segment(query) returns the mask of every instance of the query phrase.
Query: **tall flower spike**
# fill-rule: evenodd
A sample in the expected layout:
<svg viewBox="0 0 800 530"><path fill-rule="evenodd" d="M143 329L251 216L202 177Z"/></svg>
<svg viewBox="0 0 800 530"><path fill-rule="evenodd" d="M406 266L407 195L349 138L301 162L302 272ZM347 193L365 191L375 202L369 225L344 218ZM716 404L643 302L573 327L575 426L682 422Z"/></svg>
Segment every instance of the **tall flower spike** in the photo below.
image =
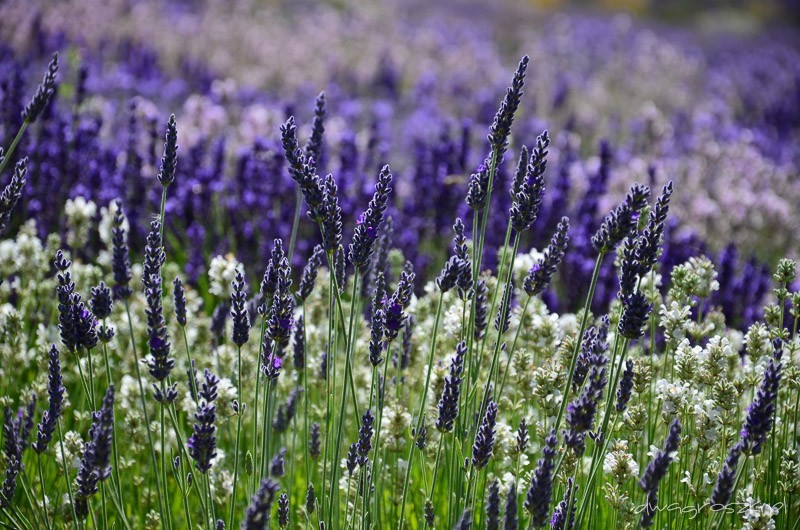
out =
<svg viewBox="0 0 800 530"><path fill-rule="evenodd" d="M481 339L483 336L488 324L488 313L489 309L488 302L488 289L483 279L479 279L476 286L475 303L476 304L475 319L474 338L476 341Z"/></svg>
<svg viewBox="0 0 800 530"><path fill-rule="evenodd" d="M85 445L76 480L75 501L75 509L79 517L84 518L88 515L88 499L98 491L98 483L107 479L111 473L110 459L112 447L114 416L113 410L114 402L114 386L109 384L104 397L101 409L93 414L93 422L89 432L89 439Z"/></svg>
<svg viewBox="0 0 800 530"><path fill-rule="evenodd" d="M22 410L15 414L10 407L6 407L4 411L3 437L5 441L3 450L6 467L2 486L0 486L0 508L5 508L11 505L16 490L17 482L17 477L23 468L22 459L22 446L20 436L20 423L22 416Z"/></svg>
<svg viewBox="0 0 800 530"><path fill-rule="evenodd" d="M372 366L375 367L379 366L384 360L383 356L384 348L384 343L383 339L384 333L384 314L383 310L378 310L373 313L370 325L370 332L371 336L369 344L369 361Z"/></svg>
<svg viewBox="0 0 800 530"><path fill-rule="evenodd" d="M598 406L603 396L603 392L607 383L605 365L599 364L591 367L589 374L589 381L584 387L582 393L567 406L566 423L569 428L565 433L564 438L565 445L573 450L577 456L583 455L585 447L585 436L593 427Z"/></svg>
<svg viewBox="0 0 800 530"><path fill-rule="evenodd" d="M457 218L453 227L454 234L453 243L454 256L458 258L458 268L456 282L459 292L459 297L463 300L471 295L472 285L472 265L468 250L465 233L465 228L462 220Z"/></svg>
<svg viewBox="0 0 800 530"><path fill-rule="evenodd" d="M526 170L524 179L520 183L516 182L511 192L515 192L510 213L512 228L519 233L528 229L537 218L543 200L545 189L544 173L546 169L547 162L546 158L550 140L546 130L537 138L537 145L532 154Z"/></svg>
<svg viewBox="0 0 800 530"><path fill-rule="evenodd" d="M655 265L659 257L659 252L665 229L665 224L669 210L670 201L673 191L673 184L671 180L662 188L662 193L657 200L653 208L650 212L647 225L639 238L636 253L636 259L639 265L639 275L642 276L647 274Z"/></svg>
<svg viewBox="0 0 800 530"><path fill-rule="evenodd" d="M493 148L497 153L497 158L498 162L501 160L507 148L508 140L515 115L519 106L523 91L524 81L529 61L528 55L522 57L514 76L511 87L507 89L506 94L495 116L488 138Z"/></svg>
<svg viewBox="0 0 800 530"><path fill-rule="evenodd" d="M297 293L298 302L301 304L305 302L312 292L317 278L319 268L322 264L325 253L324 248L320 245L316 245L313 250L311 256L307 261L303 270Z"/></svg>
<svg viewBox="0 0 800 530"><path fill-rule="evenodd" d="M31 100L24 108L21 114L22 119L30 123L34 123L52 98L56 90L56 77L59 65L58 54L56 51L52 56L42 81Z"/></svg>
<svg viewBox="0 0 800 530"><path fill-rule="evenodd" d="M324 123L327 114L326 101L326 95L324 91L317 96L315 103L315 108L311 134L305 147L305 155L309 163L313 163L314 170L317 171L322 162L323 140L323 135L325 130Z"/></svg>
<svg viewBox="0 0 800 530"><path fill-rule="evenodd" d="M471 209L477 213L485 208L488 198L489 174L489 167L491 163L487 158L476 170L470 177L466 199L466 203Z"/></svg>
<svg viewBox="0 0 800 530"><path fill-rule="evenodd" d="M282 144L290 175L300 189L307 206L310 219L315 222L320 222L322 218L323 188L321 180L316 174L316 167L314 161L309 161L299 147L297 136L297 130L294 117L290 117L280 128Z"/></svg>
<svg viewBox="0 0 800 530"><path fill-rule="evenodd" d="M558 453L557 447L558 441L554 430L551 430L545 441L542 451L542 455L532 476L531 481L524 504L524 508L531 516L531 523L534 528L543 528L547 523L553 491L553 474L555 466L555 459Z"/></svg>
<svg viewBox="0 0 800 530"><path fill-rule="evenodd" d="M185 327L187 323L187 314L185 293L181 279L177 276L173 282L173 296L177 323L182 327Z"/></svg>
<svg viewBox="0 0 800 530"><path fill-rule="evenodd" d="M320 426L318 422L313 422L310 429L309 444L309 456L315 460L319 458L321 449L321 437Z"/></svg>
<svg viewBox="0 0 800 530"><path fill-rule="evenodd" d="M17 162L10 182L3 190L0 194L0 236L5 235L9 225L12 211L18 202L22 195L22 190L26 183L27 167L28 158L24 157ZM0 154L0 162L3 158Z"/></svg>
<svg viewBox="0 0 800 530"><path fill-rule="evenodd" d="M411 300L413 293L413 284L415 277L415 272L402 271L398 283L397 289L385 303L383 312L384 314L384 330L388 343L395 339L405 324L407 316L405 312Z"/></svg>
<svg viewBox="0 0 800 530"><path fill-rule="evenodd" d="M292 281L291 276L291 268L287 258L283 257L277 265L276 272L276 281L272 304L270 308L266 331L266 335L275 346L278 357L282 357L282 353L290 341L293 324L294 299L290 293ZM275 244L278 246L278 239Z"/></svg>
<svg viewBox="0 0 800 530"><path fill-rule="evenodd" d="M639 211L645 206L650 193L649 188L637 184L633 186L623 201L613 210L608 214L592 239L592 245L598 253L606 254L614 250L619 243L636 229Z"/></svg>
<svg viewBox="0 0 800 530"><path fill-rule="evenodd" d="M177 153L178 149L177 138L177 126L174 114L169 118L165 135L165 140L160 170L158 176L160 182L165 188L174 182L177 164Z"/></svg>
<svg viewBox="0 0 800 530"><path fill-rule="evenodd" d="M241 526L241 530L265 530L270 517L270 512L276 496L280 488L279 483L270 478L265 478L261 483L259 488L256 493L252 496L250 504L247 509L244 521Z"/></svg>
<svg viewBox="0 0 800 530"><path fill-rule="evenodd" d="M456 353L451 360L449 375L445 377L443 392L437 406L438 412L438 417L435 425L436 429L444 433L452 431L459 411L458 402L459 404L460 389L464 364L464 360L467 350L466 342L462 341L457 347Z"/></svg>
<svg viewBox="0 0 800 530"><path fill-rule="evenodd" d="M681 439L681 425L677 417L670 426L669 433L665 442L664 449L659 451L648 465L643 475L639 481L639 485L645 492L647 496L646 505L639 523L642 528L649 528L654 523L654 519L657 512L659 482L666 476L670 464L675 458Z"/></svg>
<svg viewBox="0 0 800 530"><path fill-rule="evenodd" d="M146 314L147 318L148 346L151 354L147 359L149 373L158 381L166 380L173 368L175 363L174 359L170 358L170 345L168 332L163 313L161 278L160 273L151 276L145 291L147 302Z"/></svg>
<svg viewBox="0 0 800 530"><path fill-rule="evenodd" d="M512 483L507 494L505 509L504 524L504 530L518 530L519 526L518 516L517 497L516 484Z"/></svg>
<svg viewBox="0 0 800 530"><path fill-rule="evenodd" d="M78 341L75 327L74 308L75 285L72 279L69 269L71 262L64 256L62 251L58 249L54 262L54 266L57 271L57 293L59 320L59 329L61 341L67 351L71 353L76 351Z"/></svg>
<svg viewBox="0 0 800 530"><path fill-rule="evenodd" d="M622 374L616 396L616 401L615 408L618 413L624 412L631 397L631 393L633 388L634 378L635 374L634 369L634 363L632 359L628 359L626 362L625 369Z"/></svg>
<svg viewBox="0 0 800 530"><path fill-rule="evenodd" d="M472 520L471 513L469 509L465 509L462 514L455 527L455 530L470 530L472 524Z"/></svg>
<svg viewBox="0 0 800 530"><path fill-rule="evenodd" d="M392 190L391 186L392 176L389 166L385 165L381 170L375 187L375 191L366 211L361 215L356 225L349 248L349 259L358 271L363 271L371 258L380 227L383 222L385 212L388 206L389 195Z"/></svg>
<svg viewBox="0 0 800 530"><path fill-rule="evenodd" d="M569 241L568 230L569 232L569 219L566 217L562 217L552 238L542 257L533 265L523 282L523 288L528 296L535 296L544 292L552 281L552 278L564 257Z"/></svg>
<svg viewBox="0 0 800 530"><path fill-rule="evenodd" d="M371 441L374 431L373 425L375 418L371 411L368 409L362 416L361 426L359 431L358 450L358 465L364 468L369 460L368 455L373 446Z"/></svg>
<svg viewBox="0 0 800 530"><path fill-rule="evenodd" d="M126 299L130 297L132 291L129 285L132 277L126 231L125 226L127 222L124 213L121 202L117 199L112 225L112 245L113 249L112 264L112 268L114 279L114 294L119 299Z"/></svg>
<svg viewBox="0 0 800 530"><path fill-rule="evenodd" d="M480 470L487 465L492 455L495 441L495 429L498 410L497 404L490 398L481 424L475 437L472 453L472 462L476 469Z"/></svg>
<svg viewBox="0 0 800 530"><path fill-rule="evenodd" d="M49 352L48 373L48 408L43 414L37 430L37 440L32 445L35 452L39 454L43 453L52 439L59 419L63 410L65 388L63 384L61 366L59 356L59 352L55 345L52 345Z"/></svg>
<svg viewBox="0 0 800 530"><path fill-rule="evenodd" d="M575 498L578 487L573 481L572 476L568 480L564 496L555 509L550 523L552 530L570 530L574 527L577 505Z"/></svg>
<svg viewBox="0 0 800 530"><path fill-rule="evenodd" d="M642 336L644 332L644 326L650 314L652 307L643 293L637 291L623 301L623 312L617 328L620 335L630 340L636 339Z"/></svg>
<svg viewBox="0 0 800 530"><path fill-rule="evenodd" d="M193 428L193 432L188 441L188 450L190 457L194 460L196 469L202 473L207 473L210 469L212 465L211 461L216 457L216 409L214 404L210 401L203 399L199 402L196 413L194 414L195 420Z"/></svg>
<svg viewBox="0 0 800 530"><path fill-rule="evenodd" d="M306 512L310 515L314 513L316 506L316 495L314 487L312 483L309 482L306 495L306 502L305 504L306 508Z"/></svg>
<svg viewBox="0 0 800 530"><path fill-rule="evenodd" d="M490 485L488 491L486 502L486 530L498 530L500 521L500 488L499 481L496 477Z"/></svg>
<svg viewBox="0 0 800 530"><path fill-rule="evenodd" d="M113 300L111 294L111 290L106 286L104 282L99 282L101 283L91 289L92 298L91 299L91 310L95 318L99 320L104 320L110 316L113 304Z"/></svg>
<svg viewBox="0 0 800 530"><path fill-rule="evenodd" d="M720 472L717 477L715 485L710 499L710 503L712 510L719 510L728 505L733 495L736 474L738 462L744 445L740 441L732 446Z"/></svg>
<svg viewBox="0 0 800 530"><path fill-rule="evenodd" d="M293 356L293 360L294 368L299 371L305 369L306 352L305 351L305 332L304 319L303 315L300 315L295 323L294 333Z"/></svg>
<svg viewBox="0 0 800 530"><path fill-rule="evenodd" d="M756 395L747 410L747 416L741 431L743 450L747 453L758 456L772 429L777 405L779 385L781 378L782 363L778 361L782 358L782 345L780 339L775 339L773 344L774 352L764 372L762 380Z"/></svg>
<svg viewBox="0 0 800 530"><path fill-rule="evenodd" d="M523 145L520 148L520 155L510 191L511 199L512 201L516 200L517 195L522 192L526 183L528 165L530 158L530 154L527 146Z"/></svg>
<svg viewBox="0 0 800 530"><path fill-rule="evenodd" d="M287 528L289 524L290 513L289 506L289 499L287 493L283 493L279 496L278 503L278 524L280 528Z"/></svg>
<svg viewBox="0 0 800 530"><path fill-rule="evenodd" d="M247 285L241 271L237 268L235 272L235 278L232 283L231 304L231 316L233 324L232 333L232 342L240 347L247 343L249 338L250 324L249 314L247 308Z"/></svg>
<svg viewBox="0 0 800 530"><path fill-rule="evenodd" d="M342 212L338 198L338 187L332 175L328 174L323 181L323 199L321 207L321 220L322 242L323 247L326 252L334 252L340 245L342 238Z"/></svg>

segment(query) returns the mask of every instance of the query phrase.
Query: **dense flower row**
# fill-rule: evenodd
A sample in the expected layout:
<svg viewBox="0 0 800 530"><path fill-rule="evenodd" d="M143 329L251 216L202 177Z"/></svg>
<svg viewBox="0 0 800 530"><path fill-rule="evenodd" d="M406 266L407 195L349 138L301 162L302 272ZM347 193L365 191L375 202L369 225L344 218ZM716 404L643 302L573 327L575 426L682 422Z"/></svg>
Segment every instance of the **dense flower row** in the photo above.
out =
<svg viewBox="0 0 800 530"><path fill-rule="evenodd" d="M153 185L159 164L159 131L166 118L157 110L178 104L183 150L177 185L167 199L168 227L176 246L173 259L185 266L188 281L196 285L212 256L232 252L247 266L266 262L273 238L291 239L296 189L287 170L278 129L288 113L297 114L301 142L310 135L315 112L326 129L315 165L320 176L332 172L344 218L356 217L370 196L372 176L388 161L396 172L395 191L388 208L396 226L393 243L414 265L419 282L432 277L446 257L440 250L449 236L453 213L465 218L467 182L486 157L480 142L491 120L504 75L491 24L477 28L467 17L435 15L420 21L400 15L398 6L344 3L341 12L323 7L301 8L285 13L244 2L231 11L227 2L211 1L188 7L181 2L116 2L109 5L69 1L30 18L28 3L9 2L0 14L12 23L3 28L3 109L5 137L20 125L17 110L46 50L73 45L76 59L63 70L58 96L33 134L23 137L21 151L34 153L24 209L37 223L40 237L66 228L59 206L71 198L66 217L76 223L93 220L118 197L125 202L136 252L142 250L150 212L159 206L160 190ZM564 268L574 281L558 283L546 296L552 310L577 310L595 262L589 238L632 180L644 180L655 189L671 178L680 180L663 254L664 276L690 256L708 252L721 274L720 304L730 323L743 329L758 317L769 277L762 265L748 258L753 251L772 265L786 248L793 252L793 206L800 198L796 182L798 105L794 93L800 71L800 58L790 42L777 36L762 43L733 42L682 44L668 31L638 27L626 19L592 20L570 17L529 20L525 11L507 31L503 10L489 10L489 21L503 24L506 42L531 53L530 98L520 109L511 145L515 153L545 127L552 131L545 196L536 228L525 235L522 246L544 247L562 215L571 217L574 247ZM292 266L299 267L322 237L302 216ZM605 310L616 292L610 263L602 269L594 309ZM484 248L486 265L495 266L503 230L490 230ZM513 197L502 195L489 226L505 226ZM498 186L509 186L516 155L506 157L497 174ZM130 22L109 35L104 24L87 24L94 16ZM69 246L90 249L79 226L66 233ZM357 54L335 36L346 34L361 43ZM208 35L191 48L183 46L192 34ZM320 88L327 92L324 103L312 104ZM264 33L277 45L265 49Z"/></svg>
<svg viewBox="0 0 800 530"><path fill-rule="evenodd" d="M406 230L392 201L397 180L389 166L375 165L369 200L344 208L351 196L318 171L324 126L321 102L308 144L299 143L293 117L282 125L281 155L288 167L287 187L306 204L314 239L296 221L286 238L265 243L266 265L243 265L244 250L217 257L188 284L182 267L181 214L172 202L192 181L181 168L180 123L170 117L154 157L154 180L123 181L162 199L139 205L141 218L152 217L146 236L138 233L124 198L88 215L94 204L79 196L66 201L67 233L49 233L38 216L25 220L32 192L39 190L23 157L12 170L10 159L31 143L15 143L0 164L8 183L0 196L0 217L19 229L4 241L0 295L0 375L4 413L0 514L12 528L173 528L362 527L538 528L675 527L699 522L706 527L772 528L793 523L800 508L799 436L800 363L796 319L800 311L795 262L782 259L760 292L774 288L761 320L751 304L729 319L724 304L752 288L753 276L737 281L730 250L719 269L701 255L674 263L667 283L659 259L680 181L657 187L638 183L594 226L580 219L582 210L592 220L603 211L592 191L580 204L576 217L560 217L550 227L545 177L551 136L543 131L528 148L508 149L531 63L524 57L490 125L485 162L469 178L451 215L453 246L437 276L413 293L417 267L395 243ZM36 120L58 122L55 90L58 59L54 56L36 93L22 108L19 136ZM558 269L567 271L578 313L553 311L567 300L545 291ZM495 272L486 271L484 252L495 236L499 242ZM527 250L531 230L547 233L539 249ZM323 242L303 261L301 250L310 240ZM515 169L502 179L502 159ZM497 227L496 211L508 212ZM138 237L141 254L129 249Z"/></svg>

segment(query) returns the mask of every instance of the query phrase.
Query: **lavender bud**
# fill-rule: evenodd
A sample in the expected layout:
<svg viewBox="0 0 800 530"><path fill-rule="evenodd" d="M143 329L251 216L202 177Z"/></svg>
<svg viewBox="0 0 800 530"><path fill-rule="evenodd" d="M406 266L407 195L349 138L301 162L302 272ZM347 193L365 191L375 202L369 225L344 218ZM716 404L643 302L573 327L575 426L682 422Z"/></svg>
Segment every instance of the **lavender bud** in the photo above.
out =
<svg viewBox="0 0 800 530"><path fill-rule="evenodd" d="M271 478L265 478L261 483L259 488L256 493L252 496L250 504L247 509L244 521L241 526L242 530L265 530L270 517L270 511L276 495L280 488L279 484Z"/></svg>
<svg viewBox="0 0 800 530"><path fill-rule="evenodd" d="M349 258L357 270L364 270L372 255L380 226L383 222L385 212L388 205L389 194L392 190L390 185L393 178L388 165L385 165L380 172L373 196L366 211L361 215L356 225L349 248Z"/></svg>
<svg viewBox="0 0 800 530"><path fill-rule="evenodd" d="M173 293L174 297L174 303L177 323L184 328L187 322L187 314L185 293L182 282L179 277L176 277L173 282L174 289Z"/></svg>
<svg viewBox="0 0 800 530"><path fill-rule="evenodd" d="M475 437L472 453L472 462L476 469L480 470L487 465L492 455L495 441L495 430L498 408L496 403L490 398L481 424Z"/></svg>
<svg viewBox="0 0 800 530"><path fill-rule="evenodd" d="M459 409L458 405L459 401L462 378L464 360L467 349L466 341L462 341L457 347L456 354L453 356L450 367L449 375L445 377L444 389L437 406L438 412L438 417L435 425L436 429L444 433L453 431L455 419L457 418Z"/></svg>
<svg viewBox="0 0 800 530"><path fill-rule="evenodd" d="M249 315L246 307L247 299L247 285L240 270L236 269L235 274L235 278L232 284L233 290L231 294L231 307L230 312L233 323L232 336L231 340L235 344L240 347L247 343L249 338L250 324Z"/></svg>
<svg viewBox="0 0 800 530"><path fill-rule="evenodd" d="M31 100L24 108L21 114L21 118L29 123L34 123L52 98L56 91L56 77L59 65L58 54L56 51L52 56L42 81Z"/></svg>

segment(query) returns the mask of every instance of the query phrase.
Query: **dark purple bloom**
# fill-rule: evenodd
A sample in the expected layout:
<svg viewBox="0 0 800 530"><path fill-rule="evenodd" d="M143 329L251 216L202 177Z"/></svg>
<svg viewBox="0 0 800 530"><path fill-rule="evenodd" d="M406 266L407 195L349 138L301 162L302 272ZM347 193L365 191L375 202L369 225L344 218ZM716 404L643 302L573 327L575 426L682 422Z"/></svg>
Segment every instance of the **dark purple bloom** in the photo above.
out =
<svg viewBox="0 0 800 530"><path fill-rule="evenodd" d="M270 475L276 478L280 478L284 476L286 471L285 466L285 458L287 451L285 447L280 449L273 457L270 464Z"/></svg>
<svg viewBox="0 0 800 530"><path fill-rule="evenodd" d="M321 222L324 216L323 207L324 194L322 181L316 173L316 164L314 160L309 160L299 147L297 136L297 130L293 115L280 127L282 144L290 176L299 187L308 208L308 214L312 221Z"/></svg>
<svg viewBox="0 0 800 530"><path fill-rule="evenodd" d="M310 515L314 513L316 506L316 495L313 484L309 483L308 486L306 496L306 512Z"/></svg>
<svg viewBox="0 0 800 530"><path fill-rule="evenodd" d="M362 416L361 426L359 430L358 449L358 464L362 467L366 466L369 452L372 448L371 440L374 432L373 426L375 418L371 411L368 409Z"/></svg>
<svg viewBox="0 0 800 530"><path fill-rule="evenodd" d="M278 502L278 524L280 528L284 528L288 527L290 514L289 507L289 499L286 493L282 493L279 497Z"/></svg>
<svg viewBox="0 0 800 530"><path fill-rule="evenodd" d="M476 286L474 339L477 341L482 338L488 324L488 313L489 309L488 304L488 289L483 279L479 279Z"/></svg>
<svg viewBox="0 0 800 530"><path fill-rule="evenodd" d="M247 287L243 274L237 268L234 280L232 284L233 288L231 295L231 317L233 322L232 337L231 339L233 343L240 347L244 345L249 340L250 322L249 315L246 307L247 299Z"/></svg>
<svg viewBox="0 0 800 530"><path fill-rule="evenodd" d="M342 220L342 209L339 203L338 194L338 187L332 175L328 174L323 180L323 201L321 206L322 212L321 226L322 238L322 246L326 252L334 252L341 245L343 227Z"/></svg>
<svg viewBox="0 0 800 530"><path fill-rule="evenodd" d="M645 296L640 292L635 292L623 301L623 310L621 318L617 328L620 335L631 340L641 337L644 332L643 328L650 314L652 307Z"/></svg>
<svg viewBox="0 0 800 530"><path fill-rule="evenodd" d="M719 510L725 507L730 501L733 495L738 461L743 449L743 443L740 441L732 446L720 472L719 473L710 499L710 503L712 510Z"/></svg>
<svg viewBox="0 0 800 530"><path fill-rule="evenodd" d="M0 194L0 236L5 235L8 228L12 211L22 195L22 190L26 183L27 166L28 158L24 157L17 162L10 182L3 190ZM0 152L0 165L5 160Z"/></svg>
<svg viewBox="0 0 800 530"><path fill-rule="evenodd" d="M93 412L93 421L89 433L89 440L85 445L76 480L75 503L75 509L79 517L84 518L88 515L88 499L98 491L98 483L107 479L111 473L110 459L112 447L114 416L113 408L114 404L114 386L110 384L106 391L100 411Z"/></svg>
<svg viewBox="0 0 800 530"><path fill-rule="evenodd" d="M322 264L325 251L321 245L316 245L313 250L312 254L303 270L297 293L298 302L302 304L306 300L313 290L316 280L319 268Z"/></svg>
<svg viewBox="0 0 800 530"><path fill-rule="evenodd" d="M631 397L631 393L633 388L634 368L634 363L632 359L627 359L625 369L622 374L617 391L615 408L617 412L621 413L625 411L628 403Z"/></svg>
<svg viewBox="0 0 800 530"><path fill-rule="evenodd" d="M305 342L304 319L301 314L295 322L293 353L293 360L294 368L299 371L305 369Z"/></svg>
<svg viewBox="0 0 800 530"><path fill-rule="evenodd" d="M557 446L558 441L555 431L551 430L542 449L542 455L532 476L530 485L526 495L524 507L531 516L531 523L534 528L543 528L547 523L553 491L553 474L555 466L555 459L558 453Z"/></svg>
<svg viewBox="0 0 800 530"><path fill-rule="evenodd" d="M518 233L526 230L531 226L538 216L543 200L545 189L544 174L547 164L546 156L550 141L547 131L544 131L537 139L537 145L530 157L523 177L519 180L515 179L512 189L513 203L510 209L510 215L512 227Z"/></svg>
<svg viewBox="0 0 800 530"><path fill-rule="evenodd" d="M741 431L742 447L743 451L753 455L759 454L771 431L773 426L782 367L780 360L782 356L782 344L777 338L774 342L774 354L766 368L759 388L754 399L747 409L747 416Z"/></svg>
<svg viewBox="0 0 800 530"><path fill-rule="evenodd" d="M182 282L179 277L176 277L173 282L174 289L173 293L176 318L177 321L180 326L185 327L187 322L187 314L185 293Z"/></svg>
<svg viewBox="0 0 800 530"><path fill-rule="evenodd" d="M523 288L528 296L534 296L543 293L550 283L559 265L563 259L566 251L569 240L568 232L569 230L569 219L566 217L562 217L558 225L557 229L548 246L543 253L543 257L534 264L530 270L523 283Z"/></svg>
<svg viewBox="0 0 800 530"><path fill-rule="evenodd" d="M91 289L92 296L91 303L91 310L97 320L104 320L110 316L113 304L113 300L110 289L106 286L104 282Z"/></svg>
<svg viewBox="0 0 800 530"><path fill-rule="evenodd" d="M366 211L361 215L356 225L349 248L349 259L358 271L364 271L373 253L378 231L383 222L385 212L388 206L389 195L392 190L391 185L392 177L389 166L385 165L381 170L375 187L375 191Z"/></svg>
<svg viewBox="0 0 800 530"><path fill-rule="evenodd" d="M242 530L265 530L270 516L270 511L276 495L280 488L279 483L270 478L265 478L256 493L252 496L250 504L246 512L245 519L241 525Z"/></svg>
<svg viewBox="0 0 800 530"><path fill-rule="evenodd" d="M488 137L493 149L496 150L498 163L502 159L507 147L512 124L520 102L523 92L522 90L529 59L527 55L522 57L514 76L511 87L507 89L506 94L496 114L493 122L490 128L490 133Z"/></svg>
<svg viewBox="0 0 800 530"><path fill-rule="evenodd" d="M112 234L112 244L113 248L112 267L114 279L114 292L116 297L120 299L126 299L130 297L131 293L131 289L129 285L132 277L127 240L127 235L124 228L125 218L124 212L120 201L116 201L116 210L113 217Z"/></svg>
<svg viewBox="0 0 800 530"><path fill-rule="evenodd" d="M165 188L174 182L177 165L177 153L178 149L177 138L177 126L174 114L168 120L163 153L161 160L161 166L158 175L158 179Z"/></svg>
<svg viewBox="0 0 800 530"><path fill-rule="evenodd" d="M435 425L436 429L444 433L452 431L459 411L459 405L460 389L464 364L464 360L467 350L466 342L462 341L457 347L456 354L452 357L449 374L445 378L444 389L437 406L438 412L438 417Z"/></svg>
<svg viewBox="0 0 800 530"><path fill-rule="evenodd" d="M410 302L413 291L413 283L416 275L412 272L401 271L397 289L385 303L383 311L384 315L384 330L388 343L396 338L405 323L406 317L405 310Z"/></svg>
<svg viewBox="0 0 800 530"><path fill-rule="evenodd" d="M321 437L320 426L318 422L313 422L310 429L309 446L309 456L315 460L319 458L321 450Z"/></svg>
<svg viewBox="0 0 800 530"><path fill-rule="evenodd" d="M313 164L316 172L322 165L324 125L327 112L326 103L326 96L325 92L321 92L315 100L314 116L311 134L305 147L305 155L309 163Z"/></svg>
<svg viewBox="0 0 800 530"><path fill-rule="evenodd" d="M476 469L480 470L487 465L492 455L495 441L495 429L498 410L497 404L490 398L486 408L482 422L476 434L472 450L472 462Z"/></svg>
<svg viewBox="0 0 800 530"><path fill-rule="evenodd" d="M383 340L384 332L384 314L383 310L378 310L372 314L372 318L370 324L370 330L371 336L369 344L369 358L370 364L374 367L379 366L385 359L382 357L385 345Z"/></svg>
<svg viewBox="0 0 800 530"><path fill-rule="evenodd" d="M640 520L640 526L643 528L649 528L654 522L654 518L657 512L658 490L660 481L666 476L670 464L674 459L678 449L681 439L681 425L677 417L672 423L665 444L664 449L659 451L653 459L648 465L643 475L639 481L639 486L644 490L647 495L647 502Z"/></svg>
<svg viewBox="0 0 800 530"><path fill-rule="evenodd" d="M193 428L193 432L188 441L188 450L189 454L195 462L195 467L202 473L207 473L211 467L211 462L216 456L216 409L214 404L203 399L199 402L197 410L194 415L195 421Z"/></svg>
<svg viewBox="0 0 800 530"><path fill-rule="evenodd" d="M455 527L455 530L470 530L472 523L471 513L469 509L465 509L462 514Z"/></svg>
<svg viewBox="0 0 800 530"><path fill-rule="evenodd" d="M504 530L518 530L519 526L518 515L516 484L512 483L509 489L506 500L504 522Z"/></svg>
<svg viewBox="0 0 800 530"><path fill-rule="evenodd" d="M499 481L496 477L490 485L488 491L486 502L486 530L498 530L500 521L500 490Z"/></svg>
<svg viewBox="0 0 800 530"><path fill-rule="evenodd" d="M585 436L593 427L598 406L602 399L604 390L607 383L605 361L604 356L598 364L593 364L590 369L588 382L579 396L569 403L566 410L566 423L569 428L565 433L564 438L565 445L573 450L578 456L582 455L585 448Z"/></svg>
<svg viewBox="0 0 800 530"><path fill-rule="evenodd" d="M55 345L52 345L49 353L48 372L48 409L44 411L41 421L38 425L37 440L32 445L34 451L40 454L44 452L52 438L57 427L57 423L62 413L63 408L65 388L63 384L59 352Z"/></svg>
<svg viewBox="0 0 800 530"><path fill-rule="evenodd" d="M577 493L578 486L573 483L573 479L571 476L568 480L564 496L555 509L552 516L550 523L552 530L570 530L574 527L577 504L574 500L574 494Z"/></svg>
<svg viewBox="0 0 800 530"><path fill-rule="evenodd" d="M52 54L52 56L42 81L31 100L24 108L21 114L22 119L30 123L34 123L52 98L56 91L56 77L59 65L58 58L58 52Z"/></svg>

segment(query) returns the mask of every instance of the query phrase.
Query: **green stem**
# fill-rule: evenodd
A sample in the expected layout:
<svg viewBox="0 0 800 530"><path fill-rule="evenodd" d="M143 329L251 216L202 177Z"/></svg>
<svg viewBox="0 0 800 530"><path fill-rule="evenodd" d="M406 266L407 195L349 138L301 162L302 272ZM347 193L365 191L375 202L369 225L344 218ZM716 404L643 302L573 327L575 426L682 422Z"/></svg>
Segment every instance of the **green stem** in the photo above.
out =
<svg viewBox="0 0 800 530"><path fill-rule="evenodd" d="M435 318L429 353L428 364L424 388L420 398L420 402L418 410L418 418L415 432L419 432L423 421L431 375L437 335L441 317L444 293L440 292ZM413 459L416 448L416 444L412 442L410 446L407 467L402 492L402 497L398 530L403 530L403 525L405 517L405 508L411 471L413 464Z"/></svg>

